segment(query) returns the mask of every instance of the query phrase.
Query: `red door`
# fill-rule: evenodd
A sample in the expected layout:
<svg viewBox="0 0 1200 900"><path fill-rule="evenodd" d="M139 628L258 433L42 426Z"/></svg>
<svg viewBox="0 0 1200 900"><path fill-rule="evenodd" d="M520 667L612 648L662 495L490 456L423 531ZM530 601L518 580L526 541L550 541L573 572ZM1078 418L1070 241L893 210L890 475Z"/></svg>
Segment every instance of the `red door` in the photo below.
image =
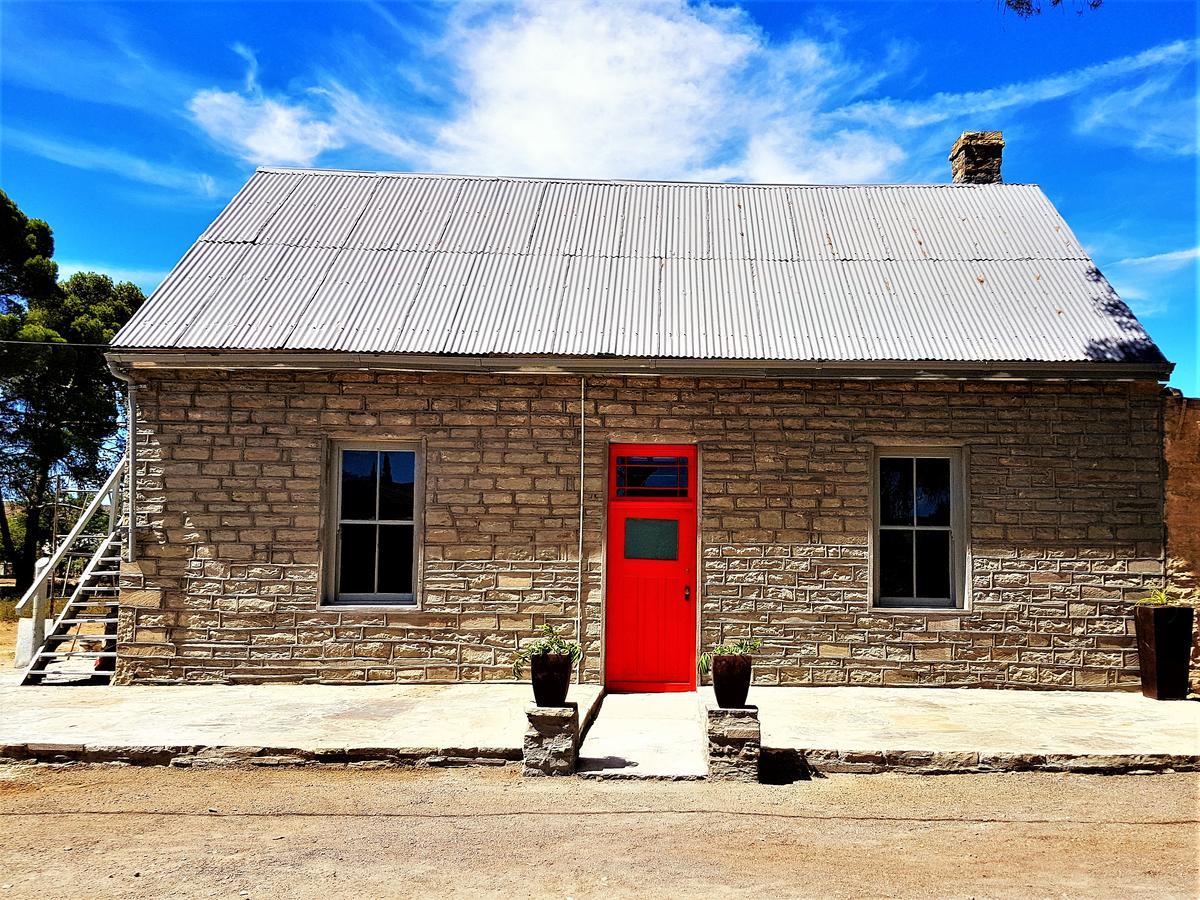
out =
<svg viewBox="0 0 1200 900"><path fill-rule="evenodd" d="M610 446L606 597L606 686L612 691L639 692L691 691L695 689L696 617L696 447L616 444Z"/></svg>

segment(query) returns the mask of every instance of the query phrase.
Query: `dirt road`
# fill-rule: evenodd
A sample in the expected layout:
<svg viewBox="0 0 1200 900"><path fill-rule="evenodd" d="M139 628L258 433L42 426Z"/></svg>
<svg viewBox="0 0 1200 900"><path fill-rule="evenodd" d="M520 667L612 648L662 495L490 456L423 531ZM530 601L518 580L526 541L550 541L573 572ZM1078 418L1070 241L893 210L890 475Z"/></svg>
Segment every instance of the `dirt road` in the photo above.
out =
<svg viewBox="0 0 1200 900"><path fill-rule="evenodd" d="M15 646L17 634L17 622L13 620L0 620L0 671L6 672L13 667Z"/></svg>
<svg viewBox="0 0 1200 900"><path fill-rule="evenodd" d="M523 780L511 770L419 772L326 769L190 771L109 767L0 768L0 900L9 898L514 896L519 897L723 896L784 897L917 896L1030 897L1196 897L1199 893L1198 777L1193 775L1122 777L1035 775L973 776L839 776L787 786Z"/></svg>

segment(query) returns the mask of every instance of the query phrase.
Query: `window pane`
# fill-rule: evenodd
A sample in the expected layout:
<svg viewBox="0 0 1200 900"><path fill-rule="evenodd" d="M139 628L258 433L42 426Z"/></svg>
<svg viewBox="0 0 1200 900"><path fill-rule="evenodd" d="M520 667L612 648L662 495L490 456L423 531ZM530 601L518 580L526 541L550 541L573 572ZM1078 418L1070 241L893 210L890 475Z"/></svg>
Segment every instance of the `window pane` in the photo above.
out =
<svg viewBox="0 0 1200 900"><path fill-rule="evenodd" d="M379 535L378 592L410 594L413 590L412 577L414 544L413 525L381 525Z"/></svg>
<svg viewBox="0 0 1200 900"><path fill-rule="evenodd" d="M673 560L678 559L678 520L637 519L626 519L624 554L626 559Z"/></svg>
<svg viewBox="0 0 1200 900"><path fill-rule="evenodd" d="M913 532L906 530L881 530L879 534L879 555L880 589L881 596L913 598L912 562L913 544Z"/></svg>
<svg viewBox="0 0 1200 900"><path fill-rule="evenodd" d="M688 457L633 456L622 456L617 458L616 473L616 495L622 497L688 497Z"/></svg>
<svg viewBox="0 0 1200 900"><path fill-rule="evenodd" d="M950 525L950 459L934 459L918 458L916 462L916 519L918 525Z"/></svg>
<svg viewBox="0 0 1200 900"><path fill-rule="evenodd" d="M342 452L341 495L341 518L374 520L376 516L376 468L378 453L374 451L363 451L347 450Z"/></svg>
<svg viewBox="0 0 1200 900"><path fill-rule="evenodd" d="M381 463L379 490L379 520L411 520L413 516L413 502L415 459L415 453L408 451L389 451L380 453Z"/></svg>
<svg viewBox="0 0 1200 900"><path fill-rule="evenodd" d="M376 525L342 525L340 531L340 558L339 593L373 593L375 589L374 579L375 571L376 536Z"/></svg>
<svg viewBox="0 0 1200 900"><path fill-rule="evenodd" d="M950 535L948 531L918 531L916 535L916 594L921 597L950 599Z"/></svg>
<svg viewBox="0 0 1200 900"><path fill-rule="evenodd" d="M913 491L912 458L881 458L879 464L880 520L883 525L913 525Z"/></svg>

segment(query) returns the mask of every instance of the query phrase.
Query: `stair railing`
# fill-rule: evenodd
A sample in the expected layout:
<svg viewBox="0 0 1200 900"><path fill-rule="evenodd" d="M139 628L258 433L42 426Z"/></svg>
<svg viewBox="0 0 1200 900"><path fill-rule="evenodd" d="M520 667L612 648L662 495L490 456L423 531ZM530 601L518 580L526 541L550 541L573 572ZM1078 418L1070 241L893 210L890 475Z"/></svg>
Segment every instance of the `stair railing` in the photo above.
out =
<svg viewBox="0 0 1200 900"><path fill-rule="evenodd" d="M32 602L32 646L35 654L41 650L45 642L45 621L47 617L48 583L59 566L81 540L100 537L103 542L118 526L121 506L122 481L126 472L127 456L123 456L101 488L96 493L80 515L74 526L50 557L44 566L39 567L33 582L16 605L17 612ZM110 530L102 536L87 531L87 526L106 503Z"/></svg>

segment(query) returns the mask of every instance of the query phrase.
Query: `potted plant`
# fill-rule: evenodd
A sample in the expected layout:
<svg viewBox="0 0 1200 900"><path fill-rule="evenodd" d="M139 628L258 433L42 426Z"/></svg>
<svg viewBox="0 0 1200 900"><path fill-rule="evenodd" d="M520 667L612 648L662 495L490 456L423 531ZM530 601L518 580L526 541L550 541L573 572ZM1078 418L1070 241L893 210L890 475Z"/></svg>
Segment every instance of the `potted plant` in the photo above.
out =
<svg viewBox="0 0 1200 900"><path fill-rule="evenodd" d="M1157 589L1138 601L1135 607L1135 619L1142 693L1146 697L1162 700L1185 699L1188 693L1190 656L1192 651L1193 607L1184 601L1171 599L1163 589Z"/></svg>
<svg viewBox="0 0 1200 900"><path fill-rule="evenodd" d="M532 684L536 705L546 707L553 707L565 705L572 669L582 656L581 646L577 642L565 640L558 635L550 624L542 624L541 636L512 655L512 669L515 678L520 678L526 661L530 662Z"/></svg>
<svg viewBox="0 0 1200 900"><path fill-rule="evenodd" d="M741 708L745 706L752 675L752 653L761 647L761 639L739 639L730 643L714 646L711 651L701 654L698 661L698 670L703 674L712 673L713 686L718 705L723 708Z"/></svg>

